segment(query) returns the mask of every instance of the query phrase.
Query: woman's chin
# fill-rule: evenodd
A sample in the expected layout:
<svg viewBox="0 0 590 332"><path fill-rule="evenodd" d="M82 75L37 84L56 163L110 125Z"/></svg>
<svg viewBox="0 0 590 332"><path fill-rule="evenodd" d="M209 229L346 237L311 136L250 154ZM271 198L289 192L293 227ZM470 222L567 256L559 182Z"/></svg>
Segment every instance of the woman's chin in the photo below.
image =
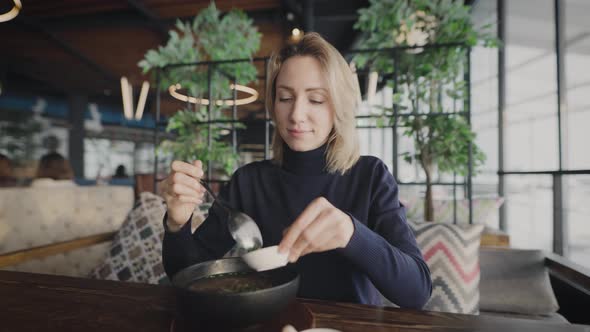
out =
<svg viewBox="0 0 590 332"><path fill-rule="evenodd" d="M293 141L291 142L287 142L287 144L291 150L299 152L311 151L321 146L321 144L316 144L309 142L297 141Z"/></svg>

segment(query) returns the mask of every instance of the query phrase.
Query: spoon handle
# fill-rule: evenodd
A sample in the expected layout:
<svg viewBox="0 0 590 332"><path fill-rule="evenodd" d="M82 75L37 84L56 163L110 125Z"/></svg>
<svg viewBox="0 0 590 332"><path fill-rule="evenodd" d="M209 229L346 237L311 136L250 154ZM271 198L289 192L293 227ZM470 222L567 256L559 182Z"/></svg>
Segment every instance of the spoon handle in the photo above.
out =
<svg viewBox="0 0 590 332"><path fill-rule="evenodd" d="M206 182L201 179L199 182L201 182L200 183L212 197L215 201L218 201L218 199L217 197L210 188Z"/></svg>
<svg viewBox="0 0 590 332"><path fill-rule="evenodd" d="M229 205L217 197L213 192L205 181L201 179L199 182L211 196L214 200L216 202L225 210L229 212L230 210Z"/></svg>

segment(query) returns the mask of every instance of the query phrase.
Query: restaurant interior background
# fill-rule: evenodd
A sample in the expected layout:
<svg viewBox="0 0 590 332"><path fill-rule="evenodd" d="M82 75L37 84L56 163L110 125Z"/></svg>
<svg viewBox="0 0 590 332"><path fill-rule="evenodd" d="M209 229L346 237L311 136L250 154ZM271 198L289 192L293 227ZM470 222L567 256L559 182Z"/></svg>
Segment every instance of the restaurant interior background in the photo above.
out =
<svg viewBox="0 0 590 332"><path fill-rule="evenodd" d="M138 64L148 51L166 43L177 19L189 20L210 5L210 1L108 0L16 1L0 0L0 13L9 13L18 1L20 10L17 16L0 24L0 153L12 158L17 185L28 186L34 177L39 158L50 151L57 151L69 160L78 186L121 186L133 188L135 195L144 190L153 190L154 168L163 177L173 156L159 151L156 164L155 140L174 139L174 134L164 130L175 112L186 107L186 103L175 98L165 89L157 93L154 72L145 74ZM590 269L590 154L587 145L590 138L590 104L586 97L590 92L590 0L466 0L474 25L489 28L501 41L499 48L476 46L471 49L469 75L469 116L477 145L486 156L485 162L471 179L474 221L509 237L510 247L542 250L560 254ZM360 9L369 5L369 1L287 0L218 1L215 6L223 13L234 7L245 12L261 35L260 48L251 56L265 57L309 31L317 31L344 54L358 46L363 34L354 27ZM257 90L258 99L237 109L236 117L247 127L220 126L219 141L230 142L235 138L240 164L269 157L268 142L273 125L265 121L263 65L257 65L259 77L249 86ZM413 150L412 142L398 129L395 141L391 128L364 128L360 127L361 153L381 157L402 183L402 202L405 194L424 195L424 171L415 163L405 163L401 153ZM373 106L391 104L394 89L378 77L378 83L371 83L371 75L359 74L364 106L360 115L371 114ZM436 178L447 185L434 185L434 199L441 204L452 201L454 196L447 182L464 183L454 187L462 210L467 209L467 176L440 175ZM127 173L120 178L113 175L121 164ZM246 98L248 93L240 92L238 98ZM0 226L0 238L7 235Z"/></svg>

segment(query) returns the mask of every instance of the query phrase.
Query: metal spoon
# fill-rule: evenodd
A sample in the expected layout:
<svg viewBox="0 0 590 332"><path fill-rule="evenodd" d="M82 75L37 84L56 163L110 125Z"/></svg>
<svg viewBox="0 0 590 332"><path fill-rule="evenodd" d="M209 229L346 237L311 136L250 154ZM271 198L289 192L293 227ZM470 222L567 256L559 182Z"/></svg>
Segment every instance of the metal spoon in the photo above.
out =
<svg viewBox="0 0 590 332"><path fill-rule="evenodd" d="M232 237L236 241L237 249L237 254L240 255L261 248L263 244L261 232L254 220L244 213L230 207L229 205L218 198L204 181L201 180L200 182L206 190L213 198L218 205L223 208L228 215L227 222L228 228Z"/></svg>

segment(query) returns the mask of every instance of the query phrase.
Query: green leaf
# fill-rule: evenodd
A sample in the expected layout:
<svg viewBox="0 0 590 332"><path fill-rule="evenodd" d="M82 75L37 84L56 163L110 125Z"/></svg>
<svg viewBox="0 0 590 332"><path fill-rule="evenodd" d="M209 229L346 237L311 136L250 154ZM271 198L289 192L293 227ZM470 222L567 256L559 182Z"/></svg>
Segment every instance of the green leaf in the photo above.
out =
<svg viewBox="0 0 590 332"><path fill-rule="evenodd" d="M396 61L394 65L391 53L381 52L357 54L353 58L358 67L369 66L383 75L394 74L396 81L392 79L387 85L398 90L393 96L393 103L401 114L422 114L450 112L449 105L457 105L462 109L467 89L463 76L466 63L467 52L465 47L449 47L427 48L420 53L411 54L403 50L396 51ZM391 0L370 0L367 8L360 9L358 19L354 26L362 34L357 48L370 48L391 47L396 45L395 38L412 27L419 29L428 26L428 20L433 18L436 23L432 30L426 30L429 35L429 42L442 43L462 42L468 45L482 44L487 47L493 47L499 43L493 34L492 26L475 27L472 22L468 7L460 1L446 0L409 0L405 1ZM398 123L403 135L412 139L415 151L404 153L405 161L418 161L424 168L423 161L430 167L436 165L440 173L455 172L462 174L466 173L470 142L472 146L474 170L482 164L485 157L475 142L475 135L462 116L433 116L399 117ZM394 111L390 108L380 108L383 115L391 116ZM422 16L416 14L418 10L424 11L426 15Z"/></svg>
<svg viewBox="0 0 590 332"><path fill-rule="evenodd" d="M174 29L170 30L166 44L147 51L138 65L144 73L151 73L153 69L176 63L192 63L208 59L221 60L243 58L253 58L260 47L261 36L253 22L243 11L233 10L223 15L211 1L211 4L196 15L192 22L177 20ZM237 166L238 156L232 153L231 145L223 140L220 126L212 125L211 136L214 141L210 148L207 143L209 131L203 123L208 117L208 107L196 107L192 109L180 110L170 117L165 131L177 135L175 139L161 144L159 148L162 152L172 153L174 158L184 160L193 160L197 158L211 160L229 174ZM162 72L160 89L166 90L173 84L180 83L184 93L194 97L207 97L208 83L206 66L185 66L170 69ZM219 72L231 73L237 82L246 85L256 80L257 70L253 63L222 64L218 66L211 83L213 99L224 99L231 98L233 92L229 89L230 79ZM227 119L223 114L220 107L213 107L213 118L222 120ZM246 126L240 125L236 127L244 128Z"/></svg>

